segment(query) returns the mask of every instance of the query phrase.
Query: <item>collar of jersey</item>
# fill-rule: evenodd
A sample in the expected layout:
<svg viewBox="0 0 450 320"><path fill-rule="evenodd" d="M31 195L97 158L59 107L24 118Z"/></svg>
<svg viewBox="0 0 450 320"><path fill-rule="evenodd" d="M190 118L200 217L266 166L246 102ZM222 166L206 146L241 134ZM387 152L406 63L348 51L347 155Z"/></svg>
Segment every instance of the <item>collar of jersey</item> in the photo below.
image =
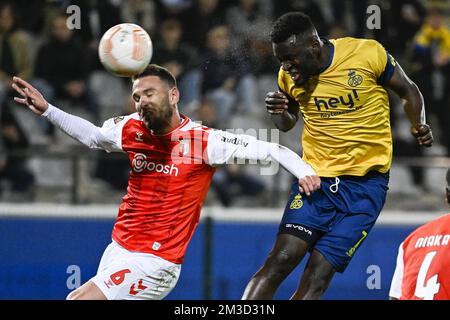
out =
<svg viewBox="0 0 450 320"><path fill-rule="evenodd" d="M161 137L165 137L170 135L184 127L190 120L187 116L181 113L180 114L180 118L181 116L182 120L179 126L178 126L169 132L164 134L155 134L151 129L150 132L153 136Z"/></svg>
<svg viewBox="0 0 450 320"><path fill-rule="evenodd" d="M331 43L328 39L324 37L320 37L323 42L327 45L330 46L330 55L329 59L328 64L321 69L317 74L323 73L324 71L330 67L333 61L334 55L334 51L335 49L333 43Z"/></svg>

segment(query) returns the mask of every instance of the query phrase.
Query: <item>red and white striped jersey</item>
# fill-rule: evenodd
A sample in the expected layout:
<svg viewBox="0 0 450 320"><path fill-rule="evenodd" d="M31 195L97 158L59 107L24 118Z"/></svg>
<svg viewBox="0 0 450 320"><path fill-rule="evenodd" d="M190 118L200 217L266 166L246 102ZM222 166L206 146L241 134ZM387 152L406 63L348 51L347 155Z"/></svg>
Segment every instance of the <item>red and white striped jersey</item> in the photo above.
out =
<svg viewBox="0 0 450 320"><path fill-rule="evenodd" d="M198 223L202 205L207 193L214 170L212 166L207 164L203 155L206 149L209 132L207 128L196 124L185 117L180 126L173 131L164 135L153 135L135 113L134 114L121 120L116 117L116 123L106 123L103 128L110 128L111 137L116 137L115 143L111 145L110 151L124 150L128 155L131 168L126 196L122 200L112 234L112 238L127 250L134 251L152 253L174 263L181 263L188 244Z"/></svg>
<svg viewBox="0 0 450 320"><path fill-rule="evenodd" d="M390 292L390 296L398 299L407 300L450 300L450 214L444 216L429 222L413 231L400 245L397 259L397 263L392 282Z"/></svg>

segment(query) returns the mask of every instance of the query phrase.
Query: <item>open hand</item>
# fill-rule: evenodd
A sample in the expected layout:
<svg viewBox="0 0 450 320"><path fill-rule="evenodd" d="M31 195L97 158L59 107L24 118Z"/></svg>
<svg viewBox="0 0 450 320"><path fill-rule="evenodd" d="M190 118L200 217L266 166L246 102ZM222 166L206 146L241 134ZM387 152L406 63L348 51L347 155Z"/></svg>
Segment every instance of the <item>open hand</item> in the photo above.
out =
<svg viewBox="0 0 450 320"><path fill-rule="evenodd" d="M14 97L14 100L19 103L28 106L30 110L39 115L42 115L48 108L48 102L44 98L41 93L30 84L26 81L18 77L13 77L12 87L17 93L21 95L21 97Z"/></svg>

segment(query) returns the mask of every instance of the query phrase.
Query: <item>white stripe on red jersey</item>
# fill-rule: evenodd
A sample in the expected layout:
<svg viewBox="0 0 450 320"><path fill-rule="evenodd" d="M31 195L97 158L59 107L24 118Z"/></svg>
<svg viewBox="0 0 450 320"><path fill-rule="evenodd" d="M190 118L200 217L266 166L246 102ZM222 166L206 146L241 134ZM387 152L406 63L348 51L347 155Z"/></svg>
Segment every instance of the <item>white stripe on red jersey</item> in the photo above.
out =
<svg viewBox="0 0 450 320"><path fill-rule="evenodd" d="M127 194L123 199L112 234L113 239L128 250L133 251L152 253L174 263L182 263L187 246L199 221L200 212L210 184L215 169L205 163L203 155L206 147L208 131L196 125L185 116L179 127L170 133L163 135L155 135L145 126L144 122L133 117L128 117L122 129L121 149L127 152L131 166Z"/></svg>

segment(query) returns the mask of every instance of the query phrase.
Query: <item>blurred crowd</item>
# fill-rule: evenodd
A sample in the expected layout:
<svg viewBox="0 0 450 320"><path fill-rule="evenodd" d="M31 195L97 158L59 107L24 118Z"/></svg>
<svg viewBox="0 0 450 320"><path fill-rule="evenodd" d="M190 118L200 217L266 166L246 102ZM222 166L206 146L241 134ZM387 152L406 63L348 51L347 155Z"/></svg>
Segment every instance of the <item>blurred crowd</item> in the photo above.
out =
<svg viewBox="0 0 450 320"><path fill-rule="evenodd" d="M97 55L98 42L105 31L115 24L129 22L138 24L148 31L153 41L154 51L152 62L165 66L177 77L181 94L180 111L194 119L214 128L240 128L244 129L273 128L264 108L265 92L276 89L276 77L279 66L273 55L268 35L274 19L288 11L302 11L310 15L321 36L336 38L348 36L378 39L400 63L423 93L429 121L435 131L437 143L432 154L450 156L450 136L448 129L450 122L450 40L449 17L450 6L448 1L392 0L367 1L363 0L101 0L0 0L0 113L1 127L0 152L0 191L9 190L9 195L18 195L19 201L35 198L35 184L45 185L51 175L48 171L55 167L54 162L17 155L22 151L32 148L73 152L73 143L46 122L14 104L10 87L12 75L17 75L31 82L49 101L67 111L81 116L99 125L109 117L134 112L134 107L129 98L131 83L129 79L113 77L102 68ZM229 207L240 196L262 195L274 182L254 174L240 166L230 166L219 171L212 182L218 203ZM395 156L422 156L424 151L418 148L409 133L409 125L398 100L392 98L392 115ZM122 190L126 187L128 170L126 158L106 159L100 156L88 170L90 176L106 182L110 188ZM381 29L367 29L367 6L377 4L381 10ZM283 137L280 142L301 153L298 130ZM71 30L67 25L67 20L75 11L67 10L73 4L80 8L80 28ZM425 187L423 169L419 167L410 167L413 180L418 187Z"/></svg>

